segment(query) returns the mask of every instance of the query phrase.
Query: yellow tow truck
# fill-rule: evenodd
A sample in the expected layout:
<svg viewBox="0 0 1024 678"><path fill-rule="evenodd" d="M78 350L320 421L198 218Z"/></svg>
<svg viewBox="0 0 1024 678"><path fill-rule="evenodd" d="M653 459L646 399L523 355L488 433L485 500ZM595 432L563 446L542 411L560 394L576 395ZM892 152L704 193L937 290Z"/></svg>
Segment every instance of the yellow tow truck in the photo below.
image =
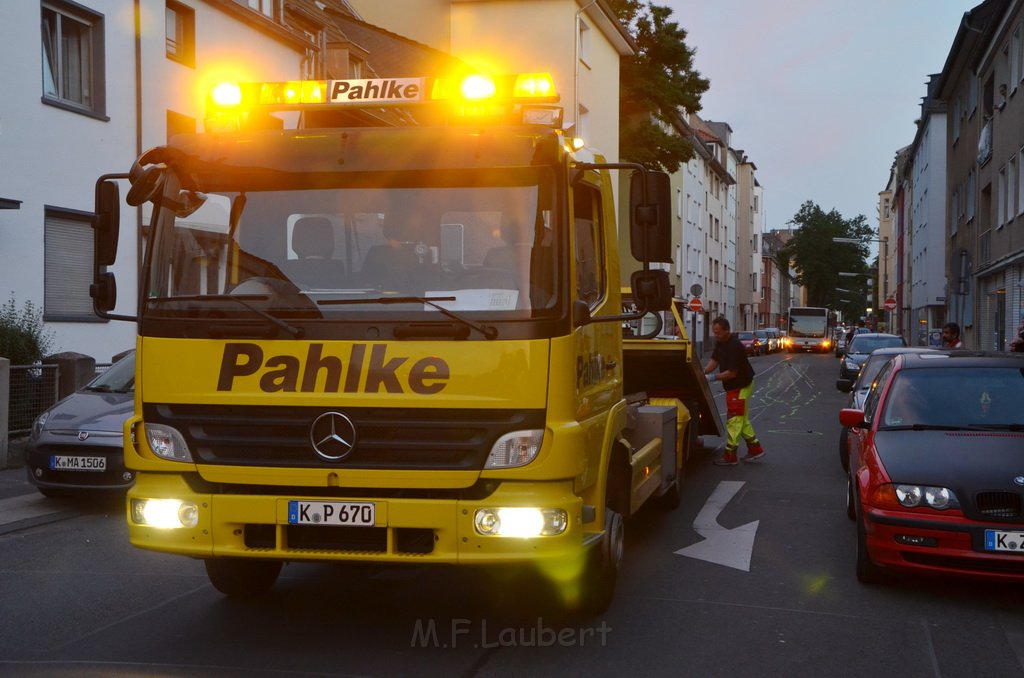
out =
<svg viewBox="0 0 1024 678"><path fill-rule="evenodd" d="M212 94L204 132L179 135L140 156L128 172L104 175L97 180L94 306L101 317L135 320L138 327L135 413L125 424L125 463L138 474L126 504L130 542L138 547L202 559L213 586L229 596L253 596L271 589L286 561L327 561L524 567L548 577L569 609L602 610L610 603L622 561L626 520L649 501L675 506L697 417L705 428L720 425L706 386L672 387L672 370L682 383L696 384L685 340L664 342L633 367L634 339L623 339L622 324L672 309L667 273L648 264L671 261L668 176L590 155L565 134L551 76L536 73L496 78L484 75L221 85ZM117 315L114 275L122 186L129 206L151 205L136 316ZM630 311L623 311L611 172L630 171L631 253L643 266L631 274Z"/></svg>

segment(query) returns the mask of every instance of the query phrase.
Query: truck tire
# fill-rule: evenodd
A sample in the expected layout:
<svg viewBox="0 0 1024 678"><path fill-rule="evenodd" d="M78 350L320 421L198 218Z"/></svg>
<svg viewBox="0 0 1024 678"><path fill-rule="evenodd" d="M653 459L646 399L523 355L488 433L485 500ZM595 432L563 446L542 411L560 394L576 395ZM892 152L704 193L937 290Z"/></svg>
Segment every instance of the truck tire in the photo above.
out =
<svg viewBox="0 0 1024 678"><path fill-rule="evenodd" d="M605 537L589 552L580 584L581 593L577 610L587 615L598 615L604 613L609 607L613 599L617 577L622 567L625 535L625 518L618 512L611 508L606 508L605 517Z"/></svg>
<svg viewBox="0 0 1024 678"><path fill-rule="evenodd" d="M221 558L219 559L208 559L204 561L209 580L216 589L227 596L235 598L253 598L267 593L275 584L283 565L282 561L246 559Z"/></svg>

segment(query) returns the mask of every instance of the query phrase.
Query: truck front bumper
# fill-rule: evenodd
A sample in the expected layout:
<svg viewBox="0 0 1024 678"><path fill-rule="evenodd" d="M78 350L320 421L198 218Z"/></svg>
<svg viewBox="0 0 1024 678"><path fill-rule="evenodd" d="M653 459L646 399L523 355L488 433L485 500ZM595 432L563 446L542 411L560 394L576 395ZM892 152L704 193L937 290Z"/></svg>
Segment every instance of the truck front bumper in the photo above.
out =
<svg viewBox="0 0 1024 678"><path fill-rule="evenodd" d="M502 482L490 496L480 500L306 496L300 492L273 495L209 494L194 492L181 476L141 472L126 499L130 541L136 547L200 558L240 557L303 561L348 561L388 563L489 564L514 563L579 556L583 543L596 535L584 533L582 500L572 492L571 480L540 482ZM557 534L530 537L483 535L476 525L478 511L499 508L525 508L564 512L564 528ZM373 526L298 525L289 523L289 507L293 501L373 502L374 519ZM138 507L154 500L173 500L186 506L183 525L165 528L147 524Z"/></svg>

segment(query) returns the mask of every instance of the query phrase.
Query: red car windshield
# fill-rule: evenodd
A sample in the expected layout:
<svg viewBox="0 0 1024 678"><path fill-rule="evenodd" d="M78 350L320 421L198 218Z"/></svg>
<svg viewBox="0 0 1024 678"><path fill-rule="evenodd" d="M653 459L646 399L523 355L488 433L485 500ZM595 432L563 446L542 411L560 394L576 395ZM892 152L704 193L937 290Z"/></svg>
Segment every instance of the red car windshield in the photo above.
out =
<svg viewBox="0 0 1024 678"><path fill-rule="evenodd" d="M1019 368L1009 367L931 368L902 370L895 375L883 405L880 429L897 427L932 426L1015 430L1024 426L1024 376Z"/></svg>

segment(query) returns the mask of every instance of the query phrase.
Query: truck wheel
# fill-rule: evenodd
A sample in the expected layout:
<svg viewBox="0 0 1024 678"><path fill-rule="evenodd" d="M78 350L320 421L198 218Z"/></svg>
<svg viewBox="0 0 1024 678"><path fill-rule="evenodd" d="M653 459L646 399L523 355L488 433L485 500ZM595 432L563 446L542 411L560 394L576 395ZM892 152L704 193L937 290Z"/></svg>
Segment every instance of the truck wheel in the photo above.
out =
<svg viewBox="0 0 1024 678"><path fill-rule="evenodd" d="M265 594L272 588L278 577L283 565L282 561L223 558L224 559L208 559L204 561L209 580L216 589L229 597L250 598Z"/></svg>
<svg viewBox="0 0 1024 678"><path fill-rule="evenodd" d="M624 554L625 518L612 508L607 508L605 514L605 533L603 539L589 552L580 584L581 591L578 610L587 614L596 615L605 612L612 602L618 573L621 569Z"/></svg>

